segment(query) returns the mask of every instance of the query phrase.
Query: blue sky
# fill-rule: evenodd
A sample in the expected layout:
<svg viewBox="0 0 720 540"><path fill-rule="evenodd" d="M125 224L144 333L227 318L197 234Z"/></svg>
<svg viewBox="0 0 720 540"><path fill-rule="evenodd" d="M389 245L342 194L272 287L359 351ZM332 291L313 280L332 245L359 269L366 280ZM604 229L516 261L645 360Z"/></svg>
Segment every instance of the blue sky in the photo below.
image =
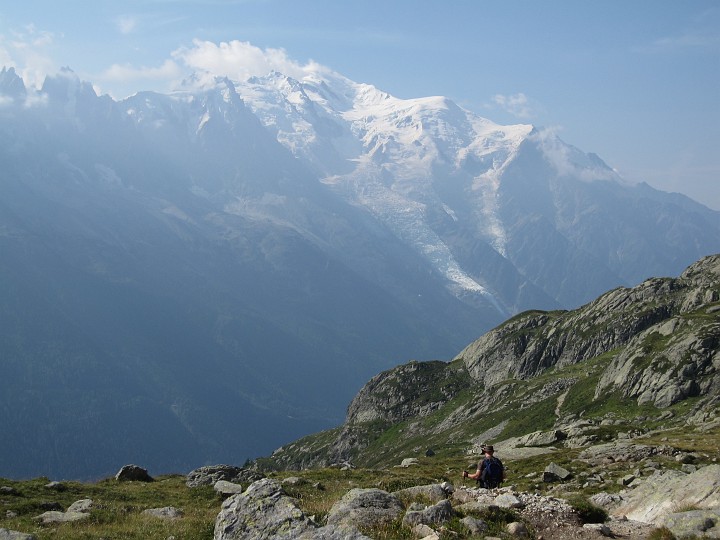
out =
<svg viewBox="0 0 720 540"><path fill-rule="evenodd" d="M40 83L44 75L67 65L102 91L119 98L139 90L167 91L192 68L233 53L232 62L246 61L253 71L318 63L357 81L368 83L401 98L443 95L499 124L529 123L557 130L564 141L597 154L629 181L645 181L661 190L682 192L720 211L720 0L521 0L301 0L93 0L27 0L0 3L0 65L14 66L29 83ZM238 47L222 49L221 43L235 43Z"/></svg>

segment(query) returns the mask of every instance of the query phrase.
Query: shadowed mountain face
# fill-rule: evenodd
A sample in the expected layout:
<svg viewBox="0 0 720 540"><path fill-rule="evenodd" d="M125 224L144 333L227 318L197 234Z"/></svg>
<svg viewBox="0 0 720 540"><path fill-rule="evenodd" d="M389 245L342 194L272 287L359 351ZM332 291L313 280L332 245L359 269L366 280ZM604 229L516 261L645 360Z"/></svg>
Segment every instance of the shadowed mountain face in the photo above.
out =
<svg viewBox="0 0 720 540"><path fill-rule="evenodd" d="M416 106L404 116L398 114L411 103L391 100L371 118L393 118L359 128L357 111L374 103L374 89L338 78L321 87L309 82L280 85L281 77L239 85L225 80L210 88L170 96L142 93L119 103L97 94L68 71L50 79L33 99L12 69L0 72L0 253L0 428L5 435L0 454L0 476L94 477L110 474L123 464L136 461L156 472L183 471L210 462L240 463L306 433L339 424L345 405L371 375L411 358L446 358L518 309L575 306L599 291L649 275L670 274L718 244L718 215L686 198L657 192L646 186L627 187L611 179L591 182L563 174L548 159L547 142L530 129L490 127L455 106ZM404 140L400 135L412 129L414 114L426 125L429 139ZM267 89L265 114L247 92L261 84ZM441 139L431 128L444 122L463 136ZM294 99L295 105L271 125L267 112ZM284 124L314 128L291 137ZM320 101L318 87L338 98ZM428 151L420 161L407 148ZM295 99L298 89L305 91L306 101Z"/></svg>

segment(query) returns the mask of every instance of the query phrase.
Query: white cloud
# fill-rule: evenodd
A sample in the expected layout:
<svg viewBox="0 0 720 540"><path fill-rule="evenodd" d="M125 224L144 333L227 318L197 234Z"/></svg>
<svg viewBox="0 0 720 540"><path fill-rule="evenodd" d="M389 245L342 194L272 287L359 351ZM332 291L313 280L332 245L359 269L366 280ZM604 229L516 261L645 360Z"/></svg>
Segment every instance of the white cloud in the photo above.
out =
<svg viewBox="0 0 720 540"><path fill-rule="evenodd" d="M518 94L508 95L496 94L492 99L493 103L517 118L526 119L530 118L533 114L529 99L524 93L516 93Z"/></svg>
<svg viewBox="0 0 720 540"><path fill-rule="evenodd" d="M55 40L55 34L37 29L34 25L28 25L20 30L11 32L12 36L9 40L4 36L0 34L0 65L8 67L14 67L27 86L34 88L39 88L48 74L55 72L56 68L50 54Z"/></svg>
<svg viewBox="0 0 720 540"><path fill-rule="evenodd" d="M129 16L123 16L118 18L116 22L119 31L123 34L129 34L133 32L137 27L138 22L136 18Z"/></svg>
<svg viewBox="0 0 720 540"><path fill-rule="evenodd" d="M103 73L100 78L104 81L115 82L128 82L146 80L172 80L182 76L182 71L175 61L170 60L166 60L160 67L141 67L137 68L129 65L124 65L114 64Z"/></svg>
<svg viewBox="0 0 720 540"><path fill-rule="evenodd" d="M192 48L182 48L173 52L173 57L181 61L192 70L206 72L216 76L226 76L231 79L238 80L244 80L252 76L263 76L274 70L295 78L301 78L312 72L323 71L327 69L312 61L303 65L289 58L283 49L268 48L263 50L246 42L238 41L222 42L218 44L208 41L194 40Z"/></svg>
<svg viewBox="0 0 720 540"><path fill-rule="evenodd" d="M159 67L149 67L145 66L137 67L128 64L122 65L116 63L94 78L96 83L95 89L96 93L100 94L104 93L103 88L105 86L115 89L109 93L115 98L121 99L140 90L151 90L166 91L177 86L185 75L184 70L175 61L167 59Z"/></svg>

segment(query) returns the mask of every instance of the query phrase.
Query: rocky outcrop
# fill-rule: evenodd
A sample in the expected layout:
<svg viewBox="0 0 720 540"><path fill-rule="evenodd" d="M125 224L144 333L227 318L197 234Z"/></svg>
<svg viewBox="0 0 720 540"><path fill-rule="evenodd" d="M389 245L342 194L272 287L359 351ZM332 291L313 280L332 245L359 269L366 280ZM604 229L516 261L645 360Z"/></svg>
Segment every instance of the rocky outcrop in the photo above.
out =
<svg viewBox="0 0 720 540"><path fill-rule="evenodd" d="M623 496L622 503L612 512L617 515L623 515L635 520L662 525L664 516L673 513L677 508L679 504L685 506L694 506L700 509L710 509L720 507L720 465L711 465L702 468L691 474L686 474L679 471L671 470L659 473L649 478L639 486Z"/></svg>
<svg viewBox="0 0 720 540"><path fill-rule="evenodd" d="M703 394L720 387L718 349L720 342L720 324L714 304L720 301L720 256L716 255L701 260L691 266L677 279L665 278L649 279L636 287L615 289L577 310L566 312L530 312L517 316L469 345L456 357L464 361L471 376L487 388L509 378L531 378L554 366L560 367L592 358L621 347L627 347L607 370L598 386L598 392L607 391L609 386L620 387L626 395L661 406L667 406L687 397ZM655 362L649 365L649 345L664 338L670 343L666 354L656 356Z"/></svg>
<svg viewBox="0 0 720 540"><path fill-rule="evenodd" d="M225 500L215 522L214 540L278 540L283 539L296 540L371 540L359 532L353 525L341 517L336 518L333 523L321 528L302 512L296 501L285 493L280 483L271 479L263 479L255 482L243 493L232 496Z"/></svg>
<svg viewBox="0 0 720 540"><path fill-rule="evenodd" d="M709 510L696 510L669 514L662 519L663 526L670 530L677 538L720 538L720 508Z"/></svg>
<svg viewBox="0 0 720 540"><path fill-rule="evenodd" d="M265 477L262 473L245 468L235 466L219 464L215 465L200 467L188 473L185 484L189 487L197 487L205 485L214 485L219 481L225 481L237 484L248 484Z"/></svg>
<svg viewBox="0 0 720 540"><path fill-rule="evenodd" d="M56 510L50 510L33 518L36 521L44 525L60 523L67 523L85 520L91 517L89 513L93 505L92 499L83 499L75 502L68 507L66 511Z"/></svg>
<svg viewBox="0 0 720 540"><path fill-rule="evenodd" d="M343 526L373 527L389 523L401 516L405 507L398 497L382 490L373 488L363 489L356 488L351 490L331 507L328 517L328 525Z"/></svg>
<svg viewBox="0 0 720 540"><path fill-rule="evenodd" d="M119 481L129 481L152 482L155 480L149 475L147 470L136 465L124 465L115 476L115 479Z"/></svg>

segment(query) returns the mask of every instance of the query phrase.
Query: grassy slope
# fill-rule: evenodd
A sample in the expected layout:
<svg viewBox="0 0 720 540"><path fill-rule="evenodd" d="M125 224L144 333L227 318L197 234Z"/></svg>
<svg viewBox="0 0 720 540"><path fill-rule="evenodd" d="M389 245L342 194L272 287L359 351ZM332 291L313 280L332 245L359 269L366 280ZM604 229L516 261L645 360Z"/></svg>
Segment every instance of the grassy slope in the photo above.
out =
<svg viewBox="0 0 720 540"><path fill-rule="evenodd" d="M212 539L215 518L220 509L221 500L210 487L187 488L183 476L165 476L152 483L129 482L120 483L110 479L94 483L66 482L67 491L57 492L45 488L47 477L25 481L0 480L0 486L14 487L21 495L0 495L0 527L35 534L38 539L166 539L171 536L177 538ZM284 471L269 474L281 480L290 476L299 477L307 481L286 488L289 494L297 498L303 511L321 523L333 504L353 487L377 487L391 492L411 486L444 481L461 484L460 474L471 459L458 448L441 449L432 457L418 456L419 465L406 468L390 466L381 468L346 470L331 468L302 471ZM582 486L584 476L598 472L576 458L580 449L560 449L552 453L528 458L505 461L509 471L509 482L519 490L537 492L555 496L569 497L575 494L587 496L597 491L616 491L621 488L616 481L638 466L634 463L618 463L601 468L608 481L604 486ZM720 460L720 426L701 433L685 426L651 433L633 441L639 444L660 444L701 454L700 464ZM89 497L95 502L89 519L79 523L45 526L39 525L32 518L42 513L42 503L57 502L65 509L74 501ZM538 480L541 472L550 461L560 464L573 472L578 481L562 486L542 483ZM173 506L184 510L184 517L174 522L141 515L142 509ZM382 530L368 531L371 537L382 540L411 538L409 532L396 523ZM490 521L493 528L499 531L505 521L518 519L515 514L503 512L478 516ZM449 526L464 538L471 538L459 522L460 514ZM671 458L658 457L663 468L679 468L680 464ZM19 514L13 518L4 517L8 510Z"/></svg>

